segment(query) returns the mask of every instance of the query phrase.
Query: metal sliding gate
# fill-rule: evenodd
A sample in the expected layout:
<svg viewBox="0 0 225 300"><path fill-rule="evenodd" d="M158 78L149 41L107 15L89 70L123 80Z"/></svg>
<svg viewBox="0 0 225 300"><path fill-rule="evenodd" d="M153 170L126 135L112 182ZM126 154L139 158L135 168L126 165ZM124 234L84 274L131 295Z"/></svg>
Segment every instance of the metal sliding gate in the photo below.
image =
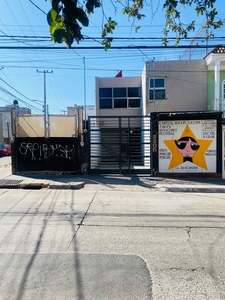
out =
<svg viewBox="0 0 225 300"><path fill-rule="evenodd" d="M151 174L150 163L150 116L144 116L132 117L125 116L121 117L89 117L89 174Z"/></svg>

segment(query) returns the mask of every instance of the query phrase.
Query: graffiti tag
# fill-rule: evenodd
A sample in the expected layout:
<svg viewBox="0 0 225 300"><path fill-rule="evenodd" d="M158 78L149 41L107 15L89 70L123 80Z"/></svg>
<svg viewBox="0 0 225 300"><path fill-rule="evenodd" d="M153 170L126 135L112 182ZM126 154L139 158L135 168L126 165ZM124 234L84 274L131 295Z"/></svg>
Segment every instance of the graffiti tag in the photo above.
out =
<svg viewBox="0 0 225 300"><path fill-rule="evenodd" d="M75 146L73 145L68 146L68 145L55 144L35 143L30 143L22 142L19 148L19 152L24 158L24 159L29 155L31 155L31 160L34 160L47 159L51 157L56 157L70 160L74 158L75 156Z"/></svg>

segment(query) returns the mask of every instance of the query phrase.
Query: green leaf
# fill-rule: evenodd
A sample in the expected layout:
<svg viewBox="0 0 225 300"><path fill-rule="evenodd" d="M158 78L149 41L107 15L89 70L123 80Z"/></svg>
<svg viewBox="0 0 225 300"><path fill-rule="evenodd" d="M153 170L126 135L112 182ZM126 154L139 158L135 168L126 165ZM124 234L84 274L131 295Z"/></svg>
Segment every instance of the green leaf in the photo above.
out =
<svg viewBox="0 0 225 300"><path fill-rule="evenodd" d="M77 19L83 26L87 27L89 24L89 20L86 14L82 8L76 8L77 15Z"/></svg>
<svg viewBox="0 0 225 300"><path fill-rule="evenodd" d="M141 27L142 26L136 26L135 29L135 33L139 32L138 31Z"/></svg>
<svg viewBox="0 0 225 300"><path fill-rule="evenodd" d="M53 9L52 9L48 12L47 17L47 21L50 26L51 26L55 23L56 23L58 16L59 15L57 11Z"/></svg>
<svg viewBox="0 0 225 300"><path fill-rule="evenodd" d="M53 34L54 36L54 32L57 30L65 30L65 24L63 22L59 22L57 23L53 24L55 25L50 26L49 30L52 36Z"/></svg>
<svg viewBox="0 0 225 300"><path fill-rule="evenodd" d="M87 0L86 5L86 6L88 13L92 13L94 12L94 8L101 7L101 2L100 4L99 0Z"/></svg>
<svg viewBox="0 0 225 300"><path fill-rule="evenodd" d="M111 38L107 38L102 41L102 45L104 46L105 51L108 51L111 47L111 43L113 39Z"/></svg>
<svg viewBox="0 0 225 300"><path fill-rule="evenodd" d="M52 8L55 10L59 12L60 9L59 4L61 1L62 0L51 0L52 4Z"/></svg>
<svg viewBox="0 0 225 300"><path fill-rule="evenodd" d="M67 48L71 48L71 44L72 45L74 40L74 36L73 31L69 30L65 32L65 34L64 38Z"/></svg>
<svg viewBox="0 0 225 300"><path fill-rule="evenodd" d="M57 43L62 43L64 40L65 34L65 30L63 29L56 29L53 34L54 42Z"/></svg>

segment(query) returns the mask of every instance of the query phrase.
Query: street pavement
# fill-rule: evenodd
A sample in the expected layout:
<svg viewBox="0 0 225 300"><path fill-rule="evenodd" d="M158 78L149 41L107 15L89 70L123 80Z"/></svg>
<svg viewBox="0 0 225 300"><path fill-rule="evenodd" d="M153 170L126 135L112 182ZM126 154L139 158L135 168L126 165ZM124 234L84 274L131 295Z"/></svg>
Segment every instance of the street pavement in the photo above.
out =
<svg viewBox="0 0 225 300"><path fill-rule="evenodd" d="M37 190L15 189L0 189L0 300L53 300L122 300L181 300L185 299L196 300L225 300L225 258L224 254L225 242L225 199L222 193L176 193L148 190L144 187L140 190L118 185L116 187L111 184L100 187L95 183L78 190L64 189L44 189Z"/></svg>
<svg viewBox="0 0 225 300"><path fill-rule="evenodd" d="M2 164L0 171L0 177L2 184L0 191L0 300L7 300L74 300L205 300L225 300L225 258L224 254L225 244L225 198L222 189L225 181L221 179L183 179L137 176L71 176L59 174L30 174L17 176L11 174L10 164ZM171 192L164 187L177 187L182 189ZM189 188L191 192L181 192L184 187ZM204 191L199 194L199 187L205 187Z"/></svg>

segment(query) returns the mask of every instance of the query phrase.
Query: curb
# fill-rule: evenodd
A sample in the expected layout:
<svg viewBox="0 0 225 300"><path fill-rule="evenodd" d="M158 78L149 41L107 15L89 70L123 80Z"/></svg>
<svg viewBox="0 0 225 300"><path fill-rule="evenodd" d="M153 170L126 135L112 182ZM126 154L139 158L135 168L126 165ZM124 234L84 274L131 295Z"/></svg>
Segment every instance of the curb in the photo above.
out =
<svg viewBox="0 0 225 300"><path fill-rule="evenodd" d="M73 189L71 190L79 189L83 188L85 184L84 182L76 183L46 183L34 182L30 183L29 182L25 183L20 183L19 185L12 187L15 188L22 189L26 189L39 190L44 188L45 189ZM4 186L4 188L9 188L9 186Z"/></svg>
<svg viewBox="0 0 225 300"><path fill-rule="evenodd" d="M49 184L48 188L51 189L72 189L72 190L76 189L80 189L84 187L85 183L83 182L79 183L73 184L68 183L64 184Z"/></svg>
<svg viewBox="0 0 225 300"><path fill-rule="evenodd" d="M163 186L157 185L156 188L157 189L160 191L165 192L177 192L198 193L225 193L225 187L202 187L204 186L198 187L199 186L193 187L194 186L187 187L183 187L173 186L167 187L169 186Z"/></svg>

